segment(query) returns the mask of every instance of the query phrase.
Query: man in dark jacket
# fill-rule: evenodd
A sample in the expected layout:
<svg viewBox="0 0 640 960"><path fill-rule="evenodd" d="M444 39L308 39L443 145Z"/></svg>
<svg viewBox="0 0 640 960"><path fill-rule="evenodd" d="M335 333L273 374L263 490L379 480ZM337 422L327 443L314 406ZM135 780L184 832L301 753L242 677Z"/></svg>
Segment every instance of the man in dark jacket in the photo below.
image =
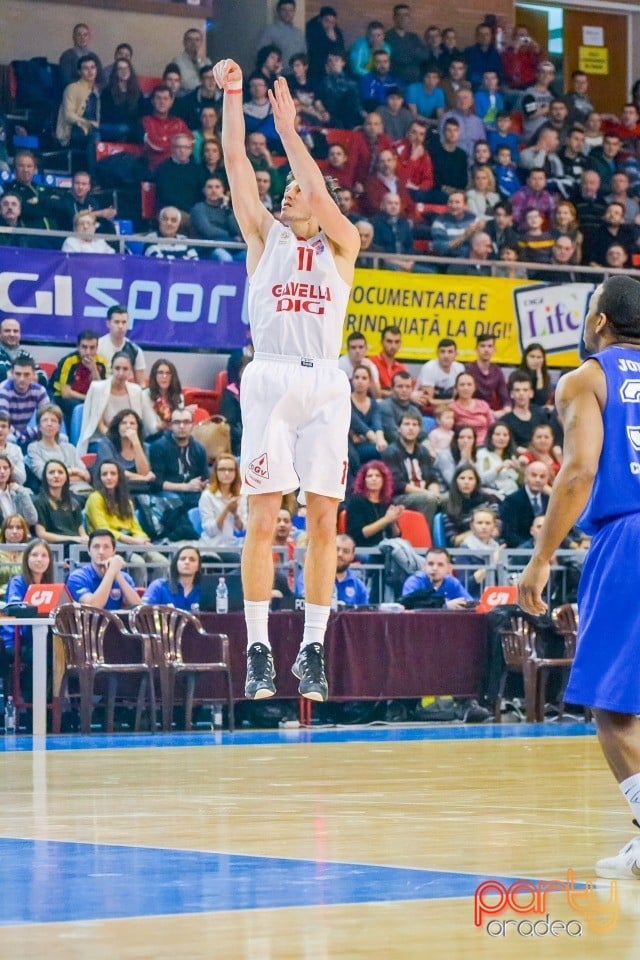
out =
<svg viewBox="0 0 640 960"><path fill-rule="evenodd" d="M195 204L191 210L191 227L196 237L204 240L219 241L241 241L240 229L225 194L224 184L219 177L210 177L205 182L203 190L205 200ZM233 253L223 248L214 248L211 252L211 258L227 262L233 259ZM203 256L205 251L200 251Z"/></svg>
<svg viewBox="0 0 640 960"><path fill-rule="evenodd" d="M422 418L410 412L403 415L399 426L397 439L382 453L382 459L392 472L394 502L423 514L430 525L433 517L441 502L441 495L434 468L434 460L424 446L417 441L422 429Z"/></svg>
<svg viewBox="0 0 640 960"><path fill-rule="evenodd" d="M520 546L529 538L532 525L535 517L546 513L549 497L543 491L548 482L548 468L546 464L540 461L532 461L525 469L523 487L505 498L500 507L500 514L502 522L502 535L507 547L512 548Z"/></svg>
<svg viewBox="0 0 640 960"><path fill-rule="evenodd" d="M186 509L198 506L200 495L208 482L209 472L205 448L192 437L193 419L191 412L187 409L175 409L171 417L171 432L166 434L159 440L150 445L150 461L151 469L155 474L154 490L158 493L168 493L179 498Z"/></svg>

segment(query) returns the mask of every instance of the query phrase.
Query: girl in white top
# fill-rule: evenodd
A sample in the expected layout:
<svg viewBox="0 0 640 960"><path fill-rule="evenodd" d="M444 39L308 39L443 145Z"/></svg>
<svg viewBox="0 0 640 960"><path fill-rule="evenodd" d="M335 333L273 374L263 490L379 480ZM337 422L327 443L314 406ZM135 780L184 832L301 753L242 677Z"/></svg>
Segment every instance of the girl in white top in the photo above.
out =
<svg viewBox="0 0 640 960"><path fill-rule="evenodd" d="M115 252L104 239L95 237L97 226L97 217L90 211L80 211L74 215L73 224L75 235L66 238L62 247L62 252L73 253L115 254Z"/></svg>
<svg viewBox="0 0 640 960"><path fill-rule="evenodd" d="M203 491L199 503L199 508L203 530L201 541L209 546L237 543L234 534L244 532L248 514L246 497L240 494L241 481L238 462L232 454L221 454L216 461L208 488Z"/></svg>
<svg viewBox="0 0 640 960"><path fill-rule="evenodd" d="M148 396L143 392L142 388L132 381L133 369L129 355L123 352L119 352L113 355L111 370L111 377L104 381L95 381L91 383L83 408L82 426L77 448L80 455L86 453L90 442L101 439L107 432L111 420L120 410L131 409L141 417L146 434L156 431L157 420Z"/></svg>
<svg viewBox="0 0 640 960"><path fill-rule="evenodd" d="M509 428L507 424L497 421L489 429L485 446L478 451L477 460L477 467L481 480L482 485L494 489L503 498L517 491L522 480L523 470L517 459L516 448Z"/></svg>

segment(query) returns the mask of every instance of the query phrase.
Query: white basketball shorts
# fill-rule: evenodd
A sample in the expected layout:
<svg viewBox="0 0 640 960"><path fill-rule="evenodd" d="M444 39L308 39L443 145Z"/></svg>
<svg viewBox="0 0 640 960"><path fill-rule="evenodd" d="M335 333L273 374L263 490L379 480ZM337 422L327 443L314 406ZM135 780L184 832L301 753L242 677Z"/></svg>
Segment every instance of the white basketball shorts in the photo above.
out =
<svg viewBox="0 0 640 960"><path fill-rule="evenodd" d="M244 370L240 393L243 427L241 455L242 493L247 495L276 492L288 493L300 487L302 495L306 491L341 500L344 496L348 464L347 453L350 418L350 388L348 378L335 362L295 357L284 357L260 353Z"/></svg>

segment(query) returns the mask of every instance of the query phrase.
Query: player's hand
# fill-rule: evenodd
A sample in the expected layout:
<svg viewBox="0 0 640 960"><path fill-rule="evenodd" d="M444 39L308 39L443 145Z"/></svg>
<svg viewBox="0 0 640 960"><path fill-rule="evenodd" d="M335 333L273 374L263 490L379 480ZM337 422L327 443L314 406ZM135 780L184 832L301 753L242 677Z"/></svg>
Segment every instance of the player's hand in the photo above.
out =
<svg viewBox="0 0 640 960"><path fill-rule="evenodd" d="M230 59L222 59L213 68L213 72L217 86L225 92L230 89L242 89L242 85L243 77L241 68L236 62Z"/></svg>
<svg viewBox="0 0 640 960"><path fill-rule="evenodd" d="M547 605L542 598L542 592L548 581L550 573L550 564L533 556L521 575L518 587L518 603L524 611L534 615L543 615L547 610Z"/></svg>
<svg viewBox="0 0 640 960"><path fill-rule="evenodd" d="M294 123L296 115L296 107L287 82L282 76L275 80L273 90L269 90L268 94L273 113L276 130L280 134L294 130Z"/></svg>

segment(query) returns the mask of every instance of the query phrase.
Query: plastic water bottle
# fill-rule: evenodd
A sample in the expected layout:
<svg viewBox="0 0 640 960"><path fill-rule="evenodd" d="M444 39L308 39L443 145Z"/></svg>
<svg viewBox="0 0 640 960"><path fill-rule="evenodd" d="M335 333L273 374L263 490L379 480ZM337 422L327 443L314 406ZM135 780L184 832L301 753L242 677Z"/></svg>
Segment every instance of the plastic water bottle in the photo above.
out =
<svg viewBox="0 0 640 960"><path fill-rule="evenodd" d="M16 710L13 698L14 697L10 696L7 699L5 706L4 718L5 724L5 734L16 734Z"/></svg>
<svg viewBox="0 0 640 960"><path fill-rule="evenodd" d="M215 702L213 708L213 729L221 729L223 724L222 704Z"/></svg>
<svg viewBox="0 0 640 960"><path fill-rule="evenodd" d="M225 578L220 576L216 590L216 614L224 614L228 613L228 590Z"/></svg>
<svg viewBox="0 0 640 960"><path fill-rule="evenodd" d="M336 612L338 611L338 597L337 588L334 582L334 584L330 604L331 611Z"/></svg>

